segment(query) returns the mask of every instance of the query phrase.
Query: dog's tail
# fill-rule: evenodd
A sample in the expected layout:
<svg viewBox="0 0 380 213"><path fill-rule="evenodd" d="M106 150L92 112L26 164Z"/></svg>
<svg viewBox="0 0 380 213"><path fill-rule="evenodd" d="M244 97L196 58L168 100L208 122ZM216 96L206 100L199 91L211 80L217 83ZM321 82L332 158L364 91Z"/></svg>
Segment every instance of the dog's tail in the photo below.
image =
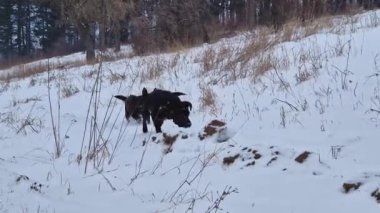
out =
<svg viewBox="0 0 380 213"><path fill-rule="evenodd" d="M122 95L115 95L114 97L123 101L126 101L127 99L128 98Z"/></svg>
<svg viewBox="0 0 380 213"><path fill-rule="evenodd" d="M186 95L185 93L179 92L173 92L171 93L177 96Z"/></svg>

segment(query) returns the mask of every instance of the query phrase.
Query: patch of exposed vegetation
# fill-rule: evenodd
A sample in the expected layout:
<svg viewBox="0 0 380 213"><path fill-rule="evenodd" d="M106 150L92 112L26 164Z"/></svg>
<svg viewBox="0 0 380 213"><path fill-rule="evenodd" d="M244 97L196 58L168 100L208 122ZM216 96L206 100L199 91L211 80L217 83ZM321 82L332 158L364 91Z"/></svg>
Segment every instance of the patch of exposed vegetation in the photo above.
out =
<svg viewBox="0 0 380 213"><path fill-rule="evenodd" d="M307 151L305 151L297 157L296 156L295 161L302 164L308 157L311 153Z"/></svg>
<svg viewBox="0 0 380 213"><path fill-rule="evenodd" d="M363 184L360 182L356 182L358 183L344 183L343 186L342 186L345 193L349 193L350 191L359 189L359 187Z"/></svg>
<svg viewBox="0 0 380 213"><path fill-rule="evenodd" d="M222 121L218 120L212 120L209 124L205 126L203 132L198 135L200 136L198 136L200 140L204 140L207 137L209 137L220 131L225 127L226 123Z"/></svg>
<svg viewBox="0 0 380 213"><path fill-rule="evenodd" d="M240 157L240 154L237 154L233 156L225 157L223 160L223 164L228 166L229 165L230 165L235 162L236 159Z"/></svg>

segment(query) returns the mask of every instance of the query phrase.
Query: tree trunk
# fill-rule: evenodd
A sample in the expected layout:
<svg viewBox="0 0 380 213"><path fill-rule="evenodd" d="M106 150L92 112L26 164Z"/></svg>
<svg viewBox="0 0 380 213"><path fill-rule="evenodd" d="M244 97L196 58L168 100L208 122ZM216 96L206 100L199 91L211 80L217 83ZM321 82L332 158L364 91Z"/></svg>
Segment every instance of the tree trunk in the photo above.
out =
<svg viewBox="0 0 380 213"><path fill-rule="evenodd" d="M86 58L87 62L93 62L95 59L95 42L94 38L95 38L92 32L93 31L91 25L92 24L83 23L81 24L79 24L78 28L81 40L84 45L86 53Z"/></svg>
<svg viewBox="0 0 380 213"><path fill-rule="evenodd" d="M115 52L119 52L121 49L121 30L120 21L116 21L115 26L114 32L115 36L115 45L114 43Z"/></svg>
<svg viewBox="0 0 380 213"><path fill-rule="evenodd" d="M106 47L106 37L105 39L106 33L107 24L106 17L106 10L105 1L103 0L101 2L101 20L99 24L99 49L103 51Z"/></svg>

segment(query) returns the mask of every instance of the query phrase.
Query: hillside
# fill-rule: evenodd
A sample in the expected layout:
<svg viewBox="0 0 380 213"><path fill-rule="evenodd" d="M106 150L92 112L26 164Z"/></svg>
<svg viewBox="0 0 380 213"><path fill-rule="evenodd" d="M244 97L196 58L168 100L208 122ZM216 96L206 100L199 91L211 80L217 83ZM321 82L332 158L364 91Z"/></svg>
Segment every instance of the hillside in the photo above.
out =
<svg viewBox="0 0 380 213"><path fill-rule="evenodd" d="M321 19L301 27L289 24L276 34L265 28L194 48L165 54L124 58L120 60L76 67L65 66L25 78L0 81L0 212L53 212L57 213L78 212L278 212L380 212L379 130L380 114L380 10L357 15ZM145 86L149 91L158 88L187 93L180 98L194 103L190 118L193 125L189 128L179 128L171 121L165 121L162 128L166 135L155 133L153 125L149 125L149 132L143 135L141 124L124 119L124 104L112 96L119 94L140 94ZM210 136L203 134L205 127L215 119L226 124L216 128L216 134Z"/></svg>

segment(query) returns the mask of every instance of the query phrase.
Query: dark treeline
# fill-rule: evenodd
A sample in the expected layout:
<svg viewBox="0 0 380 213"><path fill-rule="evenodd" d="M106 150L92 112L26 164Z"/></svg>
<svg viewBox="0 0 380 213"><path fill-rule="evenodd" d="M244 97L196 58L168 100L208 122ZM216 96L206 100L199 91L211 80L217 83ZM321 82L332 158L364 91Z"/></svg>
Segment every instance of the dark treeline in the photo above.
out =
<svg viewBox="0 0 380 213"><path fill-rule="evenodd" d="M117 52L122 44L130 43L138 54L161 51L174 46L189 46L200 43L213 41L234 30L252 29L256 26L265 25L278 29L289 19L298 19L304 22L326 14L342 13L351 8L371 9L380 6L380 0L0 0L0 64L11 64L21 60L29 60L37 58L61 55L77 51L86 51L87 60L93 60L95 56L95 49L114 48Z"/></svg>

